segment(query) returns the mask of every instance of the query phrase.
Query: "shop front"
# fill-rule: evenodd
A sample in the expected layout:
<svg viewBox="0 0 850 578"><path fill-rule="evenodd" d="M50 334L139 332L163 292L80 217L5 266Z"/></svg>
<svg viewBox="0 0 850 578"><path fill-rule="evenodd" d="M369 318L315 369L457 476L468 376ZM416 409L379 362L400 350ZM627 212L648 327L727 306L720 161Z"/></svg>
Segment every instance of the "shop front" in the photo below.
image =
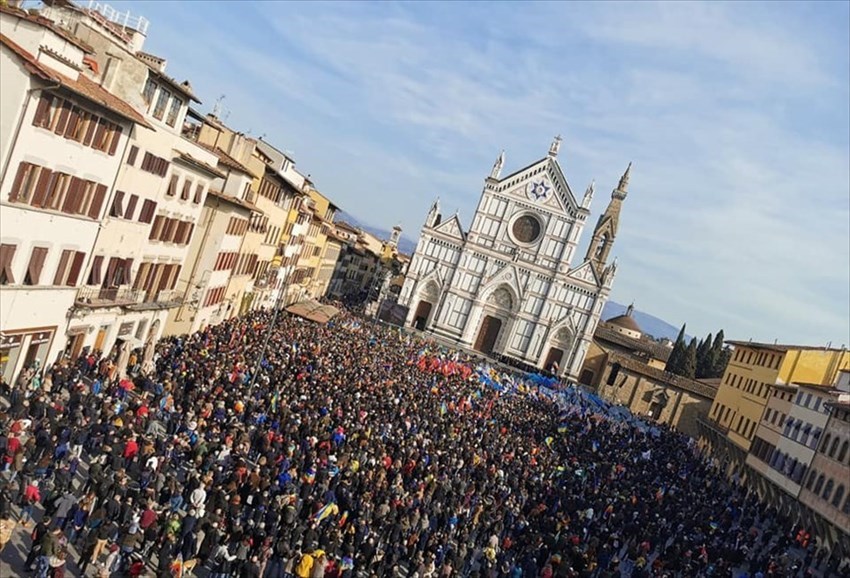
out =
<svg viewBox="0 0 850 578"><path fill-rule="evenodd" d="M47 358L56 330L56 326L29 329L9 330L0 333L0 374L7 383L13 384L22 369L32 366L38 360L39 367L43 368L55 360Z"/></svg>

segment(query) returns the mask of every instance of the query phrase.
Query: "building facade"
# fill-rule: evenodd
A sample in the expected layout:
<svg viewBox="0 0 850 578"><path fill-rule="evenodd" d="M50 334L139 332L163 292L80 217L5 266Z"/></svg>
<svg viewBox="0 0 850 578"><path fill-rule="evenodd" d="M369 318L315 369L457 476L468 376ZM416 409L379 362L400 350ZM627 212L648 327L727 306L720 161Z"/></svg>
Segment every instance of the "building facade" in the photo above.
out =
<svg viewBox="0 0 850 578"><path fill-rule="evenodd" d="M555 370L558 375L576 380L615 276L617 263L608 260L617 233L621 206L627 195L630 171L626 171L611 196L610 203L596 225L587 253L577 266L573 266L576 250L588 215L594 188L589 186L581 202L576 199L557 161L560 139L556 137L546 157L506 177L500 177L505 155L500 155L488 177L469 230L465 230L457 214L443 221L438 202L432 206L423 228L398 303L408 308L406 324L457 344L517 364Z"/></svg>
<svg viewBox="0 0 850 578"><path fill-rule="evenodd" d="M840 370L850 368L850 352L844 349L734 341L728 341L734 351L721 381L708 418L701 421L701 443L730 473L745 476L745 461L771 392L771 386L778 384L802 383L828 386L834 383Z"/></svg>
<svg viewBox="0 0 850 578"><path fill-rule="evenodd" d="M13 383L23 368L37 363L41 368L53 363L66 348L66 332L79 287L85 283L101 221L112 200L121 162L134 127L148 123L131 105L99 84L91 46L56 26L50 19L11 8L0 7L0 63L3 73L0 101L0 148L3 152L0 168L0 369L5 380Z"/></svg>

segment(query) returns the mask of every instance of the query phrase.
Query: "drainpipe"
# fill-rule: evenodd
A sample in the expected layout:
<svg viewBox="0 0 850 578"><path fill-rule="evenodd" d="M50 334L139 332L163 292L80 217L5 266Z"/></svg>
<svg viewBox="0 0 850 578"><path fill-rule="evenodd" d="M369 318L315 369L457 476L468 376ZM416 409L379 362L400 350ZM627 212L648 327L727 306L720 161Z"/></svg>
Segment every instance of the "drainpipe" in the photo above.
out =
<svg viewBox="0 0 850 578"><path fill-rule="evenodd" d="M61 87L61 83L55 83L57 84L44 87L27 89L25 98L22 106L22 110L15 130L14 135L5 158L2 170L2 175L0 175L0 183L4 182L8 169L12 154L14 152L15 146L14 146L18 139L29 104L31 95L37 91L53 90Z"/></svg>

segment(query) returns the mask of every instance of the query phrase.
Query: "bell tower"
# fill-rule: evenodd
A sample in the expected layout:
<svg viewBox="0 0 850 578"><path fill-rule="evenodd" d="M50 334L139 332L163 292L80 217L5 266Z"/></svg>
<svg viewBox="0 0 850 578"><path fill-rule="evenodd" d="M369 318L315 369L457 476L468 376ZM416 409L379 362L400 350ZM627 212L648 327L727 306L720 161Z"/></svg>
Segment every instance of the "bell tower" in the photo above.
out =
<svg viewBox="0 0 850 578"><path fill-rule="evenodd" d="M612 190L611 200L604 213L600 216L592 236L585 259L591 261L598 273L604 269L616 236L621 206L627 195L631 167L630 163L622 176L616 189Z"/></svg>

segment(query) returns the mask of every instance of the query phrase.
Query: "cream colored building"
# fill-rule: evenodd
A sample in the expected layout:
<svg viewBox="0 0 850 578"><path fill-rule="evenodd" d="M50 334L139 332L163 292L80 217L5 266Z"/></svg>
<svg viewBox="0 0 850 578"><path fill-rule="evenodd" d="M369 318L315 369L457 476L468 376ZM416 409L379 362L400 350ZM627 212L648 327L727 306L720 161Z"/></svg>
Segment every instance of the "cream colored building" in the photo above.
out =
<svg viewBox="0 0 850 578"><path fill-rule="evenodd" d="M79 287L85 283L101 221L112 200L116 179L134 127L148 123L130 104L100 84L92 47L44 18L0 5L0 70L2 77L0 96L0 290L0 371L5 379L13 383L23 368L38 360L42 368L53 363L66 348L66 332Z"/></svg>
<svg viewBox="0 0 850 578"><path fill-rule="evenodd" d="M161 336L169 310L180 305L180 298L175 291L178 277L187 260L190 245L211 181L224 175L216 169L217 157L208 150L182 137L182 127L190 102L197 100L188 81L178 82L166 74L166 60L142 51L145 34L123 26L129 15L109 10L107 6L99 4L92 10L61 2L50 2L44 14L68 32L76 35L96 49L89 64L100 72L99 81L143 113L146 123L134 128L115 183L115 191L99 230L92 257L85 271L83 286L78 293L69 323L69 353L74 357L85 347L111 354L118 359L118 366L123 370L132 349L146 345L146 359L150 361L155 341Z"/></svg>

